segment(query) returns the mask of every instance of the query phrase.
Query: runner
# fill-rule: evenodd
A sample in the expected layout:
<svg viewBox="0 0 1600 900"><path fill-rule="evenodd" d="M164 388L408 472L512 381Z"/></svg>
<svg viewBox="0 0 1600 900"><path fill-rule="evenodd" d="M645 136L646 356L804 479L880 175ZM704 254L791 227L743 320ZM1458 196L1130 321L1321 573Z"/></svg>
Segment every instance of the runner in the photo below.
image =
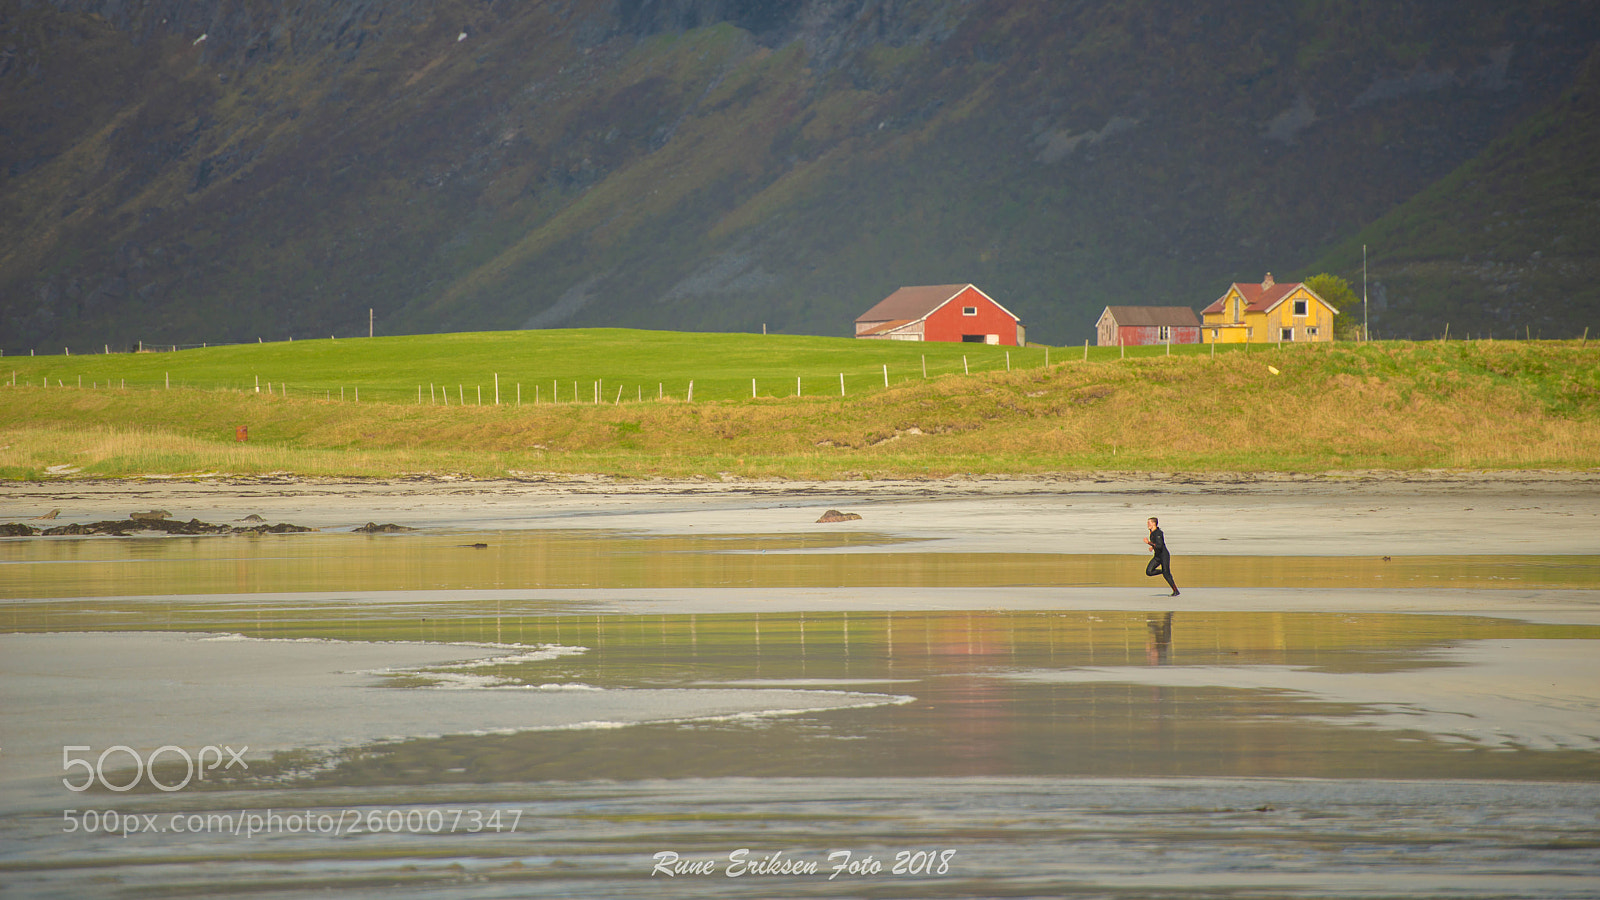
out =
<svg viewBox="0 0 1600 900"><path fill-rule="evenodd" d="M1146 521L1150 536L1144 540L1154 554L1146 569L1147 576L1162 575L1171 588L1171 596L1178 596L1180 592L1177 588L1170 571L1170 553L1165 543L1163 534L1156 517L1151 517Z"/></svg>

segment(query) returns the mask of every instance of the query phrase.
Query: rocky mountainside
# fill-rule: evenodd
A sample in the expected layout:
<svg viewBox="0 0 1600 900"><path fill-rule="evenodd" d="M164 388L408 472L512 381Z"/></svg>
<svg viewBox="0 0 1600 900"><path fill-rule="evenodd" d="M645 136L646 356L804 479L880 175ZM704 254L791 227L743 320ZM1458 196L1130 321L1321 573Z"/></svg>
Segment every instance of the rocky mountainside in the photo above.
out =
<svg viewBox="0 0 1600 900"><path fill-rule="evenodd" d="M1107 0L316 0L264 3L241 0L12 0L0 7L0 348L12 352L365 334L370 308L378 333L587 325L848 335L853 317L901 284L974 282L1024 318L1033 341L1080 343L1105 304L1206 305L1232 281L1336 271L1359 284L1361 242L1369 243L1378 335L1430 337L1440 329L1562 336L1594 323L1597 300L1595 54L1600 28L1592 3L1130 3Z"/></svg>

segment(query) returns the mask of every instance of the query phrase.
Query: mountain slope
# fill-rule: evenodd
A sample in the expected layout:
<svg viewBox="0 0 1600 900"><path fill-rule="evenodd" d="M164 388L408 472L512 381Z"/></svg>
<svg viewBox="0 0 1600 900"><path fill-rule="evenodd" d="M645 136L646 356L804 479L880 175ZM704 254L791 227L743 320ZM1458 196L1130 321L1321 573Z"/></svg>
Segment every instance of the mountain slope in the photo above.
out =
<svg viewBox="0 0 1600 900"><path fill-rule="evenodd" d="M380 333L584 325L847 334L854 315L901 284L974 281L1024 317L1033 339L1067 344L1088 337L1100 307L1113 303L1207 304L1227 282L1296 272L1470 161L1562 95L1600 34L1581 1L1512 8L1499 4L1138 4L1036 0L677 0L673 2L307 2L287 12L241 2L62 0L11 10L0 23L0 345L8 351L346 334L364 331L370 307ZM1391 277L1388 299L1414 289ZM1546 331L1571 326L1557 309Z"/></svg>
<svg viewBox="0 0 1600 900"><path fill-rule="evenodd" d="M1600 333L1600 271L1600 157L1593 149L1600 144L1600 53L1591 54L1574 85L1546 109L1488 147L1482 154L1327 254L1321 266L1360 276L1360 244L1368 244L1374 332L1424 336L1442 333L1448 324L1457 336L1566 336L1586 327Z"/></svg>

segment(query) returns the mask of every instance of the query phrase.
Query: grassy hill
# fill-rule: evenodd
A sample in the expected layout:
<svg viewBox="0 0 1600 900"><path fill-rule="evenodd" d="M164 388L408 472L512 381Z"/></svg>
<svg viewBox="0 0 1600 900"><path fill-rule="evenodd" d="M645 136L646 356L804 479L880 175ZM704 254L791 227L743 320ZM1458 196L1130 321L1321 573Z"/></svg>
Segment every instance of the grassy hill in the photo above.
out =
<svg viewBox="0 0 1600 900"><path fill-rule="evenodd" d="M1207 3L1176 7L1104 1L982 0L610 3L349 2L337 0L285 9L242 2L52 0L8 10L0 28L0 347L6 351L364 335L370 308L380 334L580 326L845 335L854 316L901 285L974 281L1024 318L1036 340L1077 344L1108 303L1207 304L1231 281L1303 276L1342 243L1490 150L1506 172L1537 162L1542 195L1593 191L1590 142L1558 104L1600 37L1590 2ZM1597 289L1586 268L1561 265L1536 287L1562 303L1506 307L1505 324L1543 324L1546 337L1578 334ZM1386 310L1434 297L1456 275L1422 265L1411 279L1384 272ZM1417 211L1428 222L1473 221L1471 193L1448 189ZM1433 334L1432 320L1380 315L1383 335ZM1496 144L1541 114L1558 139ZM1386 231L1380 252L1404 259L1406 231ZM1587 260L1579 230L1569 230L1564 260ZM1516 214L1503 234L1538 230L1534 214ZM1441 260L1459 249L1447 228L1436 232ZM1597 212L1581 204L1567 218L1592 224Z"/></svg>
<svg viewBox="0 0 1600 900"><path fill-rule="evenodd" d="M718 475L799 478L1037 473L1086 470L1299 471L1436 468L1593 468L1600 459L1600 343L1482 341L1231 348L1213 356L1209 347L1120 350L1069 348L1016 350L996 348L797 337L564 330L251 345L165 353L6 359L6 385L0 388L0 478L282 473L382 477L422 473L525 477L537 473L602 473L629 477ZM553 379L562 391L557 403L544 390ZM249 442L234 442L237 426L249 427ZM500 374L501 404L492 397L494 374ZM450 405L429 389L450 387Z"/></svg>
<svg viewBox="0 0 1600 900"><path fill-rule="evenodd" d="M606 404L666 396L686 401L691 380L696 401L752 399L752 378L759 398L792 397L798 391L809 397L840 397L839 375L845 376L845 396L884 389L886 366L889 384L954 373L1042 367L1050 350L966 344L893 342L798 336L664 332L623 329L560 329L259 343L162 352L0 358L0 370L24 386L64 385L137 389L196 388L203 390L287 393L290 398L355 400L438 405L493 405L497 376L503 405L516 405L517 385L522 385L522 402L596 403L597 383ZM1093 348L1095 359L1119 354L1115 349ZM1055 348L1057 361L1063 353L1084 352Z"/></svg>

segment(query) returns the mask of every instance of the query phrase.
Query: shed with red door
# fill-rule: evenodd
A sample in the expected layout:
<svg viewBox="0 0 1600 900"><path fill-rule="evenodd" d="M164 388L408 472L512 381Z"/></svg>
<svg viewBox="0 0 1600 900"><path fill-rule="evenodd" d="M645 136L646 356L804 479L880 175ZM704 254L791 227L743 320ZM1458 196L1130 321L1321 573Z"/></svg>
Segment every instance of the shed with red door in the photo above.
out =
<svg viewBox="0 0 1600 900"><path fill-rule="evenodd" d="M855 320L855 338L915 341L968 342L1010 346L1025 346L1025 330L1018 317L972 284L901 287Z"/></svg>

